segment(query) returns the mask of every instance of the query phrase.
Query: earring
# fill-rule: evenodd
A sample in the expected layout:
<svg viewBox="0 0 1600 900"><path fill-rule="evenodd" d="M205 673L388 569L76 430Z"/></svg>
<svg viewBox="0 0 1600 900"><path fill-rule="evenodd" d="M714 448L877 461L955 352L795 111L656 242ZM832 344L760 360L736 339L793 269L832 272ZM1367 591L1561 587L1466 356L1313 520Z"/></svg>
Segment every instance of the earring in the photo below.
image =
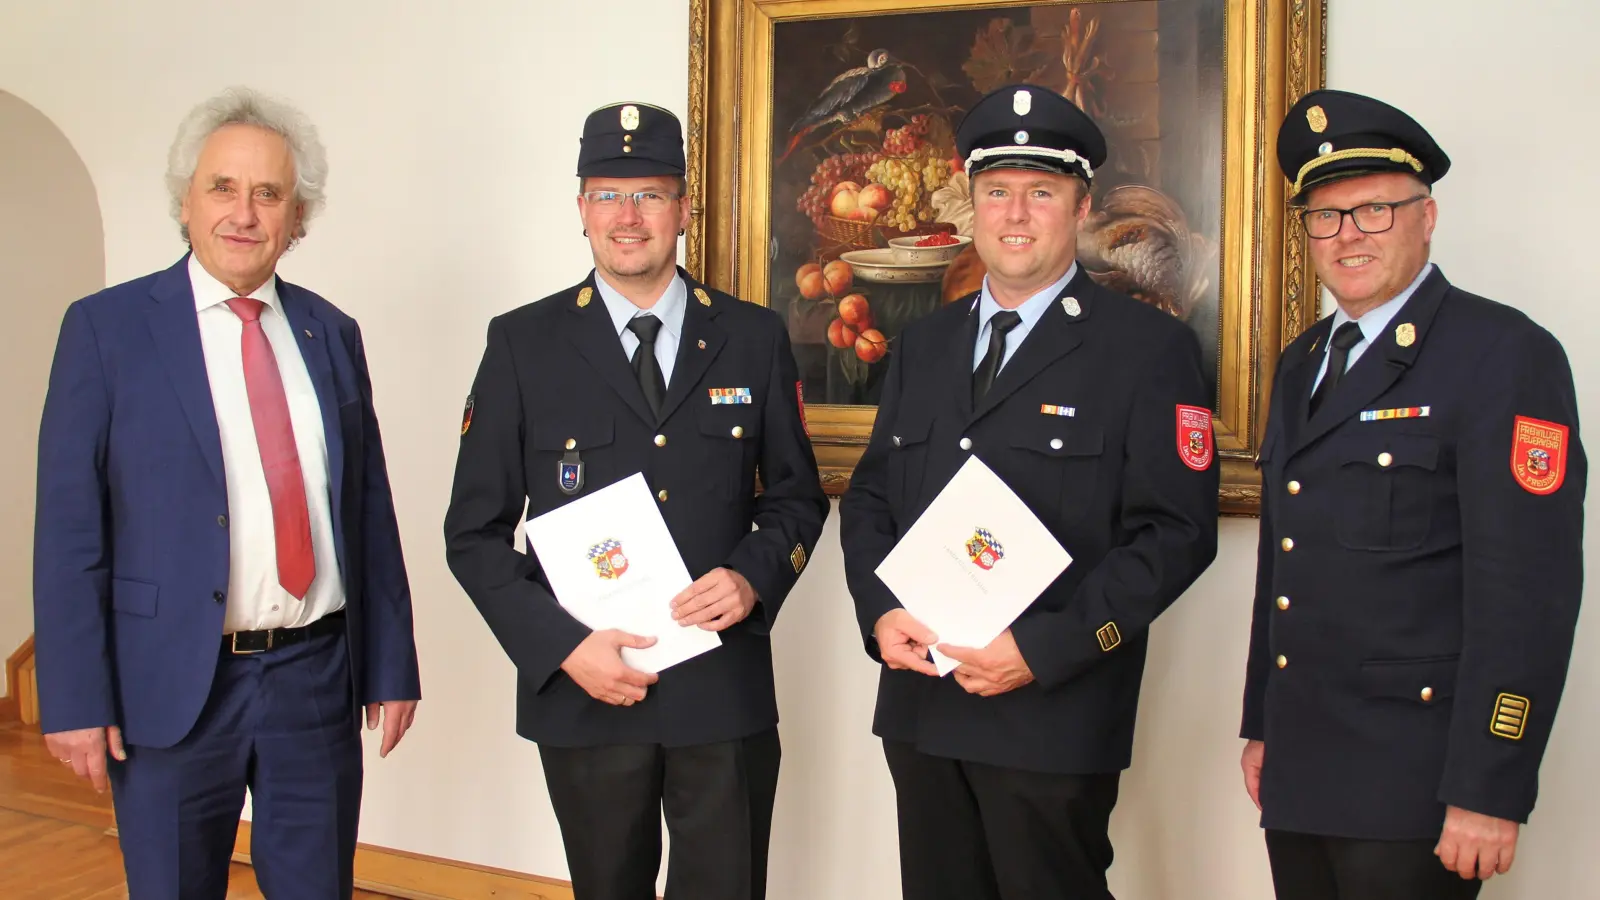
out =
<svg viewBox="0 0 1600 900"><path fill-rule="evenodd" d="M682 228L678 233L679 236L684 236L686 232Z"/></svg>
<svg viewBox="0 0 1600 900"><path fill-rule="evenodd" d="M587 229L584 229L582 233L583 233L583 236L587 237L588 235Z"/></svg>

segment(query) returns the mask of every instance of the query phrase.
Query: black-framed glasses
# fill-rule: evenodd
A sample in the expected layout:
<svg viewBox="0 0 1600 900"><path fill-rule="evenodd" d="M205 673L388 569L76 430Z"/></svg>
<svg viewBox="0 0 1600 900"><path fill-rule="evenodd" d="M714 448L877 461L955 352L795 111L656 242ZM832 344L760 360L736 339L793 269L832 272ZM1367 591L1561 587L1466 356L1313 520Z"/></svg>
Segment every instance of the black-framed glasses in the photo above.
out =
<svg viewBox="0 0 1600 900"><path fill-rule="evenodd" d="M603 212L618 212L630 198L641 214L656 214L666 211L679 195L673 192L651 191L643 191L628 193L613 191L597 190L585 192L581 194L587 204Z"/></svg>
<svg viewBox="0 0 1600 900"><path fill-rule="evenodd" d="M1394 209L1428 198L1425 194L1394 202L1375 202L1348 209L1325 208L1304 210L1300 214L1301 223L1308 237L1315 239L1327 239L1336 236L1341 229L1343 220L1346 215L1350 216L1357 229L1366 234L1382 233L1391 229L1394 223Z"/></svg>

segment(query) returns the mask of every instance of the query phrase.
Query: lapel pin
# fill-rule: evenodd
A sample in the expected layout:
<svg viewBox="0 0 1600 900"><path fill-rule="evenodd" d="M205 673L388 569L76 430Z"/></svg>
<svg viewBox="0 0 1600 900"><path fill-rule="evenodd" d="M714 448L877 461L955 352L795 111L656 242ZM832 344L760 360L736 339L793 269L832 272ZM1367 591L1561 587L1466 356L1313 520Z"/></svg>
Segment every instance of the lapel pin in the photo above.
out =
<svg viewBox="0 0 1600 900"><path fill-rule="evenodd" d="M578 294L576 304L579 309L584 308L588 306L591 301L593 293L592 288L583 287Z"/></svg>
<svg viewBox="0 0 1600 900"><path fill-rule="evenodd" d="M1320 336L1314 340L1308 351L1308 355L1314 354L1320 344Z"/></svg>
<svg viewBox="0 0 1600 900"><path fill-rule="evenodd" d="M1408 347L1415 343L1416 337L1416 331L1415 326L1411 323L1403 323L1396 328L1395 335L1396 342L1401 347Z"/></svg>
<svg viewBox="0 0 1600 900"><path fill-rule="evenodd" d="M696 288L693 293L701 305L708 307L712 306L712 301L706 291L701 288Z"/></svg>
<svg viewBox="0 0 1600 900"><path fill-rule="evenodd" d="M698 349L702 350L706 349L706 342L703 340L699 340L697 343Z"/></svg>
<svg viewBox="0 0 1600 900"><path fill-rule="evenodd" d="M315 335L313 333L310 329L305 329L304 333L308 339L314 339Z"/></svg>
<svg viewBox="0 0 1600 900"><path fill-rule="evenodd" d="M1081 307L1078 300L1074 297L1070 296L1061 300L1061 305L1068 315L1075 317L1081 315Z"/></svg>

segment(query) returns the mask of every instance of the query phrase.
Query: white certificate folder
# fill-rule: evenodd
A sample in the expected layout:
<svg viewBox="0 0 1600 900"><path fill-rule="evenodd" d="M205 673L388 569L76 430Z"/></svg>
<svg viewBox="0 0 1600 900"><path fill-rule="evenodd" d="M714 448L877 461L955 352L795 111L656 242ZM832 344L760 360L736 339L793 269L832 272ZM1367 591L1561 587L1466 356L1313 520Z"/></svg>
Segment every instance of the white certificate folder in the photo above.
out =
<svg viewBox="0 0 1600 900"><path fill-rule="evenodd" d="M1072 562L1068 553L1018 496L983 461L972 455L875 570L907 611L937 635L938 643L983 648L1000 635ZM960 664L934 649L930 655L941 676L951 672Z"/></svg>
<svg viewBox="0 0 1600 900"><path fill-rule="evenodd" d="M622 648L622 661L635 669L655 673L722 645L719 634L695 626L683 627L672 619L671 600L693 582L641 473L636 474L527 521L527 535L559 603L580 622L594 630L613 628L658 640L646 649Z"/></svg>

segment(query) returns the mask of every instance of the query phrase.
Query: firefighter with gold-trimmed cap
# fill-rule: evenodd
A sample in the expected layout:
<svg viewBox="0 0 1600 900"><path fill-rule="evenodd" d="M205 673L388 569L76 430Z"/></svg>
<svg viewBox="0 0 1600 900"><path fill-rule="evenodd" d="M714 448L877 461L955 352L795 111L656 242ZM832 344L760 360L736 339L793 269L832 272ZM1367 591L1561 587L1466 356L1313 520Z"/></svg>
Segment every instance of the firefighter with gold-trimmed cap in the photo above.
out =
<svg viewBox="0 0 1600 900"><path fill-rule="evenodd" d="M1286 348L1279 362L1261 451L1262 519L1242 729L1245 786L1259 807L1278 897L1296 900L1427 900L1476 897L1483 880L1510 869L1520 827L1534 807L1539 769L1563 689L1581 595L1583 506L1587 471L1572 375L1561 343L1519 310L1460 290L1428 258L1439 209L1431 187L1451 169L1451 159L1412 117L1379 99L1323 89L1300 98L1282 124L1276 149L1318 277L1337 302L1336 309Z"/></svg>

